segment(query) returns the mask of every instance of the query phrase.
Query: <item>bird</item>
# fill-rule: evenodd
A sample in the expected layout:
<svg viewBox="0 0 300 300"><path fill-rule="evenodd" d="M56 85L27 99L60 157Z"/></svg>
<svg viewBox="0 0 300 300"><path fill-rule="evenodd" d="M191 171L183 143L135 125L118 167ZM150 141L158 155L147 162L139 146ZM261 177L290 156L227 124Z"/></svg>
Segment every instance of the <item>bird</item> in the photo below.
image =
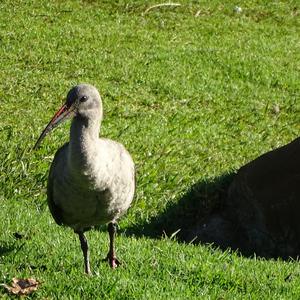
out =
<svg viewBox="0 0 300 300"><path fill-rule="evenodd" d="M68 118L72 118L69 141L57 150L50 168L47 186L47 201L49 209L57 225L69 226L78 235L84 259L84 269L86 274L91 275L89 256L89 247L84 233L95 226L108 224L109 241L109 250L105 259L113 269L121 265L115 253L114 241L117 228L117 220L126 213L132 202L135 192L135 167L132 157L122 144L107 138L99 137L100 128L103 117L103 104L97 88L89 84L80 84L70 89L68 93L64 104L55 114L43 131L34 146L36 150L46 135L57 126Z"/></svg>

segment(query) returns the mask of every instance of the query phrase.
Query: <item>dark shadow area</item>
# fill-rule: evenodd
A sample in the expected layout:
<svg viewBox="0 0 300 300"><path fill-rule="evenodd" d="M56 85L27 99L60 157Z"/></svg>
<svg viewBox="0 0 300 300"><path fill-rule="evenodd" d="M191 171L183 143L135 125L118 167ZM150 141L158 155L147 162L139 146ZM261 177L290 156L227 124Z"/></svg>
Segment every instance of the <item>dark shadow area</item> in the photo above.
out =
<svg viewBox="0 0 300 300"><path fill-rule="evenodd" d="M26 239L26 237L25 235L18 232L15 232L11 235L13 236L15 240L13 241L3 241L5 240L0 241L0 256L4 256L9 254L10 252L14 251L15 253L15 254L21 250L25 244L24 240L23 242L20 240L25 239ZM10 235L9 239L11 237Z"/></svg>
<svg viewBox="0 0 300 300"><path fill-rule="evenodd" d="M153 238L159 238L163 236L173 237L182 242L198 244L199 243L210 243L222 249L226 249L229 247L235 250L240 249L243 243L240 237L240 233L237 225L232 216L228 214L227 199L227 194L228 188L232 181L234 174L225 174L212 180L200 182L193 185L179 201L166 207L163 213L156 217L151 219L149 223L137 225L126 229L126 235L145 236Z"/></svg>
<svg viewBox="0 0 300 300"><path fill-rule="evenodd" d="M2 256L6 255L15 249L14 244L9 244L3 241L0 241L0 256Z"/></svg>
<svg viewBox="0 0 300 300"><path fill-rule="evenodd" d="M162 214L152 219L146 224L139 224L126 229L126 234L139 236L143 235L156 238L166 235L170 238L175 238L180 242L199 244L209 243L219 248L224 249L230 248L237 251L246 257L257 256L267 258L298 259L300 251L300 138L297 139L286 145L268 152L241 167L236 174L227 174L209 181L200 182L194 185L190 189L178 202L167 207Z"/></svg>

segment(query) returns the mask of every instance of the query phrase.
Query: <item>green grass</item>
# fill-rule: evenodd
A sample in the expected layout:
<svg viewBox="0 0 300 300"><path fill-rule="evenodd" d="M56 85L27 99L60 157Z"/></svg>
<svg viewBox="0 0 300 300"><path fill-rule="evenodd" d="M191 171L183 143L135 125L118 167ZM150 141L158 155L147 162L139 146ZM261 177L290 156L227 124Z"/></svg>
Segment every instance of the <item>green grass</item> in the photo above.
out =
<svg viewBox="0 0 300 300"><path fill-rule="evenodd" d="M147 15L142 12L157 2L131 1L28 1L5 1L0 2L0 103L1 107L0 132L0 276L2 283L9 283L13 277L34 277L42 282L41 288L30 297L40 299L297 299L300 295L300 268L296 261L268 260L242 257L233 252L216 250L209 246L185 244L175 238L158 238L169 225L175 231L184 223L184 219L166 219L169 209L176 207L195 185L218 189L218 178L233 172L245 163L265 152L288 142L299 135L300 79L300 7L298 1L240 1L242 13L235 13L233 1L181 1L182 7L153 9ZM89 279L83 273L83 263L79 242L71 230L55 226L48 210L45 199L47 172L56 149L68 140L69 123L62 126L46 138L39 151L30 151L40 132L63 100L69 88L80 82L87 82L98 86L104 102L105 116L101 134L121 142L127 147L136 162L138 179L136 202L120 223L121 232L117 240L118 255L124 263L120 269L112 271L101 260L107 253L108 237L104 230L94 230L87 234L91 247L91 266L95 275ZM213 198L203 196L205 188L196 200L196 207L215 204ZM151 224L160 223L155 233L151 233ZM0 289L1 298L9 298L4 289ZM22 239L15 239L14 233L22 233ZM195 210L194 217L202 213Z"/></svg>

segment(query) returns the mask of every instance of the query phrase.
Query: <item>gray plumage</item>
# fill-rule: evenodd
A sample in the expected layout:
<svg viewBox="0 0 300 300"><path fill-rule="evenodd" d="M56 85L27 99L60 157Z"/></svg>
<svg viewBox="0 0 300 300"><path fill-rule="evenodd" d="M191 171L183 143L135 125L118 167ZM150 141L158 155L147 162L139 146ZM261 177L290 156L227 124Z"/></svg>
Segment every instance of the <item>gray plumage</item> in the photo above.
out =
<svg viewBox="0 0 300 300"><path fill-rule="evenodd" d="M36 148L44 136L53 128L69 116L74 115L70 131L70 141L60 148L56 153L50 169L47 193L48 204L52 215L57 224L70 226L79 236L85 260L85 273L90 273L88 254L88 247L83 232L96 225L111 223L109 230L111 239L110 250L107 257L111 267L116 267L119 263L115 256L113 244L115 229L114 223L128 210L133 198L135 187L134 164L131 157L122 144L105 138L99 138L100 125L102 118L102 104L100 96L96 88L85 83L72 88L68 94L66 103L58 112L50 122L35 145Z"/></svg>

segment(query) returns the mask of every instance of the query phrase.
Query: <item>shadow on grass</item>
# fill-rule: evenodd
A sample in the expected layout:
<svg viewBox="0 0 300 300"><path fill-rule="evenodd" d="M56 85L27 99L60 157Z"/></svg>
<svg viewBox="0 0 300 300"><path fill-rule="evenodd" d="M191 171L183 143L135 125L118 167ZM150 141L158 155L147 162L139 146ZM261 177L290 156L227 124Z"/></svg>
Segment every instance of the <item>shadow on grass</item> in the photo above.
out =
<svg viewBox="0 0 300 300"><path fill-rule="evenodd" d="M126 229L126 234L140 236L142 235L154 238L158 238L162 236L167 236L171 238L175 237L179 242L194 243L213 243L217 246L223 249L230 247L236 250L237 246L237 236L233 233L236 231L235 226L232 221L228 219L226 206L227 190L232 180L234 174L226 174L209 181L199 182L193 185L181 199L176 203L166 207L164 212L160 215L151 219L149 223L136 225Z"/></svg>
<svg viewBox="0 0 300 300"><path fill-rule="evenodd" d="M156 217L151 219L149 223L135 225L126 229L125 235L146 236L153 238L160 238L166 236L171 239L175 238L178 242L198 244L212 244L213 248L218 248L222 250L231 249L246 257L251 257L256 256L268 259L277 258L288 259L289 257L270 251L267 246L258 247L251 239L243 227L237 220L233 207L229 207L227 199L228 189L234 177L233 173L223 175L210 181L200 182L192 186L190 189L178 202L167 207L163 213Z"/></svg>
<svg viewBox="0 0 300 300"><path fill-rule="evenodd" d="M15 249L14 244L9 244L6 242L0 241L0 256L3 256L8 254L14 250Z"/></svg>

